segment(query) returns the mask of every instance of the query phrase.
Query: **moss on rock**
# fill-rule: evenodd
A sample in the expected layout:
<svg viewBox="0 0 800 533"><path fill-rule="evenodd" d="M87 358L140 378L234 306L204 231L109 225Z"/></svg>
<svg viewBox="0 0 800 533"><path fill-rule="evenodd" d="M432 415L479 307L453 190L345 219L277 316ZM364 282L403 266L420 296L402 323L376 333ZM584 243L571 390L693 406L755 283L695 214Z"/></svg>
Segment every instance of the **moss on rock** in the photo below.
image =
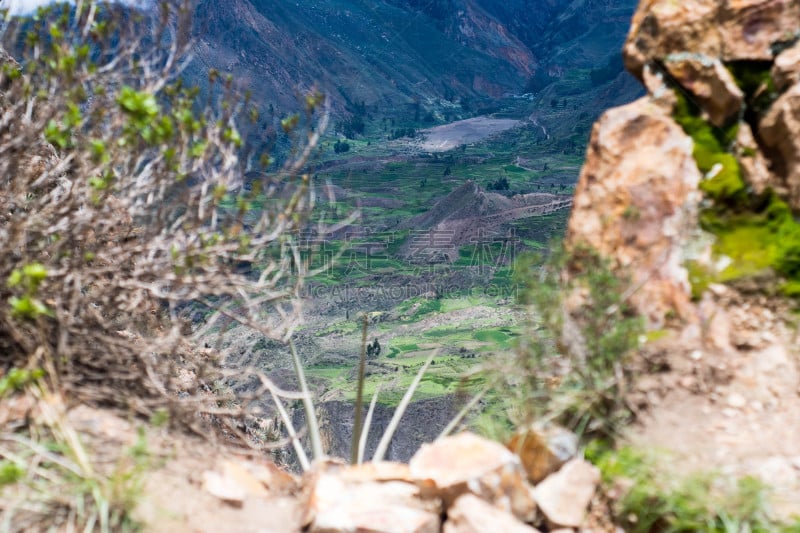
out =
<svg viewBox="0 0 800 533"><path fill-rule="evenodd" d="M770 268L785 278L786 282L781 288L783 294L800 297L800 226L787 203L771 190L759 195L748 188L736 158L730 151L738 130L738 125L727 128L716 128L702 117L699 109L684 95L676 91L677 101L674 112L674 118L692 138L695 144L693 154L699 169L706 176L699 188L714 202L701 212L700 220L702 228L717 237L713 250L716 256L729 258L730 262L716 276L697 262L687 262L693 298L698 299L710 283L731 281L756 275ZM765 83L762 71L755 71L751 77L737 77L750 97L754 94L756 84L763 89Z"/></svg>

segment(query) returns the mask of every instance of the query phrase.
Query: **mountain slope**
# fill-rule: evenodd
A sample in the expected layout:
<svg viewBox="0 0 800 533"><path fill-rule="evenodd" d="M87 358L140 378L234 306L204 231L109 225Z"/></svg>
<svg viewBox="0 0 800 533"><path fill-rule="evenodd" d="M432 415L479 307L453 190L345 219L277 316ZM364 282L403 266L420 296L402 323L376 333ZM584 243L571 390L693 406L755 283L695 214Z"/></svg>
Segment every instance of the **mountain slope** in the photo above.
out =
<svg viewBox="0 0 800 533"><path fill-rule="evenodd" d="M199 33L195 52L201 66L219 66L234 73L235 77L258 96L269 99L282 106L294 104L296 89L306 89L316 84L340 106L357 101L390 105L424 98L474 94L501 96L522 86L537 62L526 47L481 10L471 14L475 30L461 40L436 27L436 21L425 14L386 2L363 2L356 0L323 1L288 5L280 0L201 0L197 10Z"/></svg>
<svg viewBox="0 0 800 533"><path fill-rule="evenodd" d="M287 3L283 0L200 0L196 13L198 24L195 64L189 72L200 79L204 69L212 66L230 72L260 100L284 109L296 107L296 94L315 85L328 95L338 109L351 108L356 102L388 107L424 101L482 97L492 98L522 93L530 80L545 71L557 77L571 68L590 68L604 65L623 41L634 0L613 4L608 0L396 0L304 0Z"/></svg>

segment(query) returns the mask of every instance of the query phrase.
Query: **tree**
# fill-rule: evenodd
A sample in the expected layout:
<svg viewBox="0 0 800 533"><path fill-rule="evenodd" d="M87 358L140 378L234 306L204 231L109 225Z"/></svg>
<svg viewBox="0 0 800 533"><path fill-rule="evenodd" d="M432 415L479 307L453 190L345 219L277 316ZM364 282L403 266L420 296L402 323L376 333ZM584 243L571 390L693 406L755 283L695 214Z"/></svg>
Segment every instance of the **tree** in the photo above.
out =
<svg viewBox="0 0 800 533"><path fill-rule="evenodd" d="M354 115L341 123L339 129L346 138L353 139L358 135L362 135L365 131L366 125L362 116L360 115Z"/></svg>
<svg viewBox="0 0 800 533"><path fill-rule="evenodd" d="M506 177L501 177L494 181L495 182L490 182L487 186L487 190L504 191L509 191L510 185Z"/></svg>
<svg viewBox="0 0 800 533"><path fill-rule="evenodd" d="M381 351L381 345L376 337L372 343L367 345L366 352L367 357L373 359L371 358L376 358L380 355Z"/></svg>

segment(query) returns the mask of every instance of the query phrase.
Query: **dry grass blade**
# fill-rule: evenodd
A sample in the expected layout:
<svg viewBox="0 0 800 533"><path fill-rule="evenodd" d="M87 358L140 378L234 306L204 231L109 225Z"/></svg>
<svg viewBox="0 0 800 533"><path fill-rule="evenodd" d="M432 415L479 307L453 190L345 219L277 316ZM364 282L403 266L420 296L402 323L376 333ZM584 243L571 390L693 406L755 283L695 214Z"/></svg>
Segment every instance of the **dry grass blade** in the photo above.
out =
<svg viewBox="0 0 800 533"><path fill-rule="evenodd" d="M373 415L380 389L380 384L376 389L370 404L365 420L363 429L362 429L358 445L357 464L362 464L366 449L367 441Z"/></svg>
<svg viewBox="0 0 800 533"><path fill-rule="evenodd" d="M268 379L262 375L261 378L262 382L268 389L275 405L286 427L294 449L297 455L301 468L305 471L310 470L310 464L307 455L303 449L298 435L295 429L290 417L284 407L276 389Z"/></svg>
<svg viewBox="0 0 800 533"><path fill-rule="evenodd" d="M363 316L361 347L359 362L356 397L354 409L354 425L351 443L351 464L358 462L358 448L362 427L363 394L365 377L366 363L366 350L368 323L369 321L366 312Z"/></svg>
<svg viewBox="0 0 800 533"><path fill-rule="evenodd" d="M292 339L289 344L295 370L301 389L303 396L303 402L306 414L313 455L316 460L324 456L319 425L315 409L303 368L303 365Z"/></svg>
<svg viewBox="0 0 800 533"><path fill-rule="evenodd" d="M432 353L416 375L415 378L407 390L397 408L379 443L372 461L378 462L382 461L401 419L424 375L430 365L440 350L438 349Z"/></svg>

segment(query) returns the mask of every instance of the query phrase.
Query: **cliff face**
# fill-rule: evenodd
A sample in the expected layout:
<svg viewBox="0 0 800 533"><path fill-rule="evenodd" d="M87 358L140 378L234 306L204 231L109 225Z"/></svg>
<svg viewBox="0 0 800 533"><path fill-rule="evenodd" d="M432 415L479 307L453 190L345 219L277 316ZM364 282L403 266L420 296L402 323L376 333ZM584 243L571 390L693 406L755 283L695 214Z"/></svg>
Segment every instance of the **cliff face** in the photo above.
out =
<svg viewBox="0 0 800 533"><path fill-rule="evenodd" d="M675 313L685 318L692 316L691 297L699 298L708 283L737 281L767 274L772 281L764 290L796 294L800 275L800 228L790 212L800 212L800 60L800 4L791 0L735 1L698 0L680 3L652 0L641 3L624 49L625 66L646 85L649 94L633 104L607 112L595 126L577 192L568 237L570 245L589 244L643 286L632 298L638 309L656 326Z"/></svg>
<svg viewBox="0 0 800 533"><path fill-rule="evenodd" d="M577 190L567 238L571 250L588 245L607 258L615 271L632 282L624 295L661 340L646 343L637 360L646 362L646 373L634 387L647 411L630 433L635 445L671 451L676 469L685 473L715 470L733 476L754 476L776 490L771 502L777 515L788 517L800 514L800 475L790 466L795 449L785 443L800 441L798 385L800 362L794 316L800 294L800 75L800 3L795 0L643 0L637 10L624 50L625 66L647 87L648 95L627 106L607 111L595 125ZM569 316L579 322L589 299L579 286L570 300ZM565 274L580 280L580 265L574 263Z"/></svg>

